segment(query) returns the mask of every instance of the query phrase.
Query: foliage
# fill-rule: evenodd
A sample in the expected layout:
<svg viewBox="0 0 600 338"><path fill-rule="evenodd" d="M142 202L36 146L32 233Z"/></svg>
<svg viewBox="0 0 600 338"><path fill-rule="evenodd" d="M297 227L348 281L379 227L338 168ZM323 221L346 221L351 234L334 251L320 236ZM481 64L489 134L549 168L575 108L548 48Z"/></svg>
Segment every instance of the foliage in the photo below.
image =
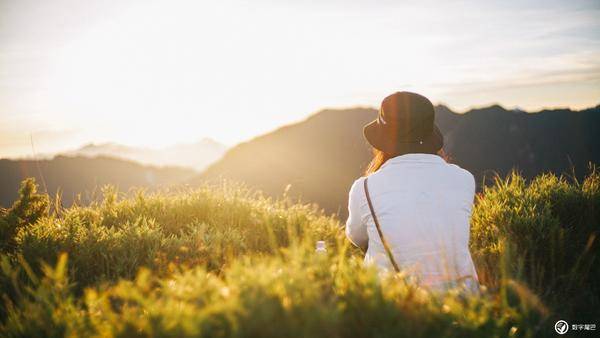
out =
<svg viewBox="0 0 600 338"><path fill-rule="evenodd" d="M471 221L471 248L482 282L491 287L497 286L507 276L520 280L530 287L549 304L564 313L573 314L574 320L595 319L600 315L600 265L596 262L600 253L600 246L597 239L600 229L600 174L593 169L583 182L571 182L566 178L548 174L537 177L528 184L522 177L514 173L505 179L497 179L495 185L488 188L478 197Z"/></svg>
<svg viewBox="0 0 600 338"><path fill-rule="evenodd" d="M27 225L36 223L38 219L48 215L49 205L49 198L47 194L38 194L34 178L30 178L23 181L19 190L19 199L14 203L10 209L6 210L0 210L0 251L10 251L16 247L15 237L19 230L23 228Z"/></svg>
<svg viewBox="0 0 600 338"><path fill-rule="evenodd" d="M76 300L68 290L68 278L65 272L65 256L61 256L55 269L44 268L44 278L33 278L26 293L8 306L8 314L0 333L7 337L79 336L132 337L310 337L317 336L340 337L374 336L393 337L401 336L420 337L442 336L455 337L531 336L535 334L535 324L541 321L542 309L532 308L524 296L519 304L507 305L492 295L485 294L481 297L463 297L456 291L438 295L392 278L380 279L374 270L363 269L359 258L345 256L342 243L341 251L323 256L316 254L306 243L267 257L249 257L236 261L220 277L201 267L181 270L161 279L149 269L141 269L134 280L123 279L113 286L87 289L83 297ZM2 267L6 274L16 274L26 266L9 266L5 260Z"/></svg>
<svg viewBox="0 0 600 338"><path fill-rule="evenodd" d="M2 255L0 279L3 304L0 308L0 336L15 337L81 336L136 337L290 337L295 336L368 337L432 337L527 337L552 335L555 316L569 319L598 307L598 265L594 259L598 251L596 241L600 178L595 171L582 183L571 183L566 179L545 174L529 184L516 174L485 190L477 200L472 221L472 250L481 279L487 287L480 296L467 294L459 289L437 294L403 281L401 276L379 276L376 271L362 266L361 253L346 241L338 219L325 216L313 206L266 198L241 186L226 184L218 186L148 193L141 191L126 197L110 187L103 189L103 197L89 206L57 207L49 214L48 203L30 203L36 189L23 189L24 197L2 216L20 209L21 223L14 237L14 248ZM323 239L327 241L327 254L314 253L314 242ZM582 301L577 291L587 298L589 305ZM22 205L31 205L32 210L24 211Z"/></svg>
<svg viewBox="0 0 600 338"><path fill-rule="evenodd" d="M133 198L119 200L117 191L110 186L103 189L103 199L86 207L77 206L61 211L59 215L52 215L32 224L19 234L19 244L22 254L28 262L54 262L59 252L69 253L72 278L76 281L79 289L97 282L106 281L115 281L119 278L133 278L140 267L145 266L160 274L168 272L173 265L193 266L204 265L209 270L218 272L239 256L250 253L270 253L277 248L289 245L293 236L302 237L308 232L320 238L331 240L336 236L339 225L335 219L314 213L311 206L292 205L285 201L273 201L240 186L225 185L217 189L207 188L148 194L138 191Z"/></svg>

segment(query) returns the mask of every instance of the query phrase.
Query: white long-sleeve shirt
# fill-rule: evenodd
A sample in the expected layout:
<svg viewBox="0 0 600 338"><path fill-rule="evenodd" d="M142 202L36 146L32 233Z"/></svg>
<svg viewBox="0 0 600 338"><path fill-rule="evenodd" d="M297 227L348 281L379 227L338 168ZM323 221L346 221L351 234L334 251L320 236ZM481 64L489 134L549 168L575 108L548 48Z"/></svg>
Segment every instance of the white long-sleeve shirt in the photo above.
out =
<svg viewBox="0 0 600 338"><path fill-rule="evenodd" d="M457 280L466 278L468 284L478 280L468 247L469 239L470 219L475 191L475 182L472 174L456 165L449 164L437 155L427 154L407 154L389 159L380 169L368 176L368 184L371 200L382 231L397 263L402 270L425 286L443 289ZM354 181L349 194L349 217L346 224L346 235L356 245L363 247L369 244L364 260L366 264L374 264L382 271L393 271L393 267L378 234L369 209L363 185L364 176Z"/></svg>

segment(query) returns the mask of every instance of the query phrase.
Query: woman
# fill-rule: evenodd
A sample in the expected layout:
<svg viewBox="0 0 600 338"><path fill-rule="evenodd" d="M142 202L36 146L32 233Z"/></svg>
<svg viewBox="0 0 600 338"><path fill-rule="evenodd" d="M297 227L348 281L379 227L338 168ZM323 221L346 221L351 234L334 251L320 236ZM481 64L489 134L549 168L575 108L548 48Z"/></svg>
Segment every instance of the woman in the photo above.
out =
<svg viewBox="0 0 600 338"><path fill-rule="evenodd" d="M459 167L448 163L438 155L443 145L443 137L434 122L434 107L428 99L418 94L407 92L398 92L383 99L377 119L364 127L364 136L374 148L374 157L364 177L357 179L351 187L349 195L349 217L346 224L346 236L357 246L366 248L365 264L374 264L382 271L402 271L422 285L435 289L442 290L458 285L463 280L469 289L477 289L477 275L468 249L469 235L469 222L475 190L474 175Z"/></svg>

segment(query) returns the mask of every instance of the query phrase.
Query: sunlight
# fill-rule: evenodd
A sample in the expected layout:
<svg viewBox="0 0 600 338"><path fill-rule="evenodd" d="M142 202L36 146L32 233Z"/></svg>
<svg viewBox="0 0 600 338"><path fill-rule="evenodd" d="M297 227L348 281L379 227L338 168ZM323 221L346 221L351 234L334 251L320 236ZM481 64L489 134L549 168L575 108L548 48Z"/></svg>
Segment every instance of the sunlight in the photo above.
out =
<svg viewBox="0 0 600 338"><path fill-rule="evenodd" d="M360 70L353 76L355 63L345 59L330 59L320 51L332 48L322 43L313 50L298 50L284 40L291 34L298 40L311 40L311 32L297 31L283 20L275 19L268 13L256 13L269 24L252 27L241 8L211 7L198 4L175 9L163 2L153 6L132 6L117 16L84 30L55 53L48 71L46 87L51 92L52 106L61 107L65 122L85 129L90 115L98 117L94 130L87 131L93 138L111 132L110 138L122 143L158 146L197 139L202 134L231 143L296 119L323 106L344 104L352 101L352 91L348 91L347 81L370 83L376 88L410 87L414 90L428 90L427 84L444 70L434 66L437 60L429 43L422 46L418 53L400 53L395 62L412 66L404 68L400 79L391 81L362 75ZM266 38L252 42L238 32L242 28L256 31L256 36L267 34ZM397 49L388 41L372 41L384 44L381 59L391 59L384 51ZM418 37L405 36L403 46L419 46ZM325 92L338 86L344 95L341 99ZM377 99L356 95L373 104ZM355 53L362 54L371 51L358 49ZM231 114L235 114L235 124L231 124ZM222 22L225 11L229 22ZM270 30L276 24L281 30ZM344 42L331 40L335 45ZM452 74L443 74L450 80ZM337 35L331 39L344 38ZM130 125L137 126L133 132ZM282 45L273 45L276 40Z"/></svg>
<svg viewBox="0 0 600 338"><path fill-rule="evenodd" d="M531 28L548 32L562 28L540 25L554 13L531 14L526 10L492 10L493 6L471 6L467 12L464 4L415 3L373 6L354 2L341 9L333 3L309 4L248 3L236 0L214 3L186 1L177 3L158 1L111 2L91 8L79 5L72 8L77 19L61 32L58 20L66 14L60 7L48 5L46 9L55 16L31 11L19 22L31 22L49 30L40 35L35 29L30 41L47 37L52 43L30 46L32 63L24 63L18 56L25 49L13 47L16 52L1 54L0 59L12 70L2 79L10 85L0 96L3 105L2 118L17 112L21 121L10 130L23 140L32 133L75 129L79 136L70 140L72 147L79 140L159 147L180 142L190 142L207 137L232 145L298 120L326 107L377 106L382 96L393 90L410 90L427 94L435 103L442 102L458 110L500 102L508 107L517 106L527 109L569 105L577 109L593 105L599 96L597 50L580 47L586 40L571 41L560 35L546 41L531 33ZM585 16L566 12L564 29L573 29L573 21L588 28L593 12ZM574 45L570 53L547 53L548 45L563 45L566 41ZM26 146L20 141L12 148ZM43 143L51 150L51 141ZM506 21L507 27L497 24Z"/></svg>
<svg viewBox="0 0 600 338"><path fill-rule="evenodd" d="M0 0L0 301L0 337L76 336L81 337L177 336L194 337L272 336L307 337L534 337L597 330L592 318L600 318L600 245L596 242L600 205L600 1L596 0L457 0L323 0L319 1L233 0L101 0Z"/></svg>

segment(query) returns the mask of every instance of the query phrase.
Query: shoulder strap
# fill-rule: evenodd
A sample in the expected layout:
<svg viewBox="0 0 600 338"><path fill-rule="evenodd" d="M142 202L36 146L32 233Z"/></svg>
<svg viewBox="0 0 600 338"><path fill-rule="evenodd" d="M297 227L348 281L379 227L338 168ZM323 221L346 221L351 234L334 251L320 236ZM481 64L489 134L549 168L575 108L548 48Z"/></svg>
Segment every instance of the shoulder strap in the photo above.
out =
<svg viewBox="0 0 600 338"><path fill-rule="evenodd" d="M368 179L366 176L363 182L364 182L364 189L368 204L370 211L378 233L383 245L392 264L397 274L400 270L394 258L390 248L383 234L375 212L373 207L368 188L368 182L367 184Z"/></svg>

